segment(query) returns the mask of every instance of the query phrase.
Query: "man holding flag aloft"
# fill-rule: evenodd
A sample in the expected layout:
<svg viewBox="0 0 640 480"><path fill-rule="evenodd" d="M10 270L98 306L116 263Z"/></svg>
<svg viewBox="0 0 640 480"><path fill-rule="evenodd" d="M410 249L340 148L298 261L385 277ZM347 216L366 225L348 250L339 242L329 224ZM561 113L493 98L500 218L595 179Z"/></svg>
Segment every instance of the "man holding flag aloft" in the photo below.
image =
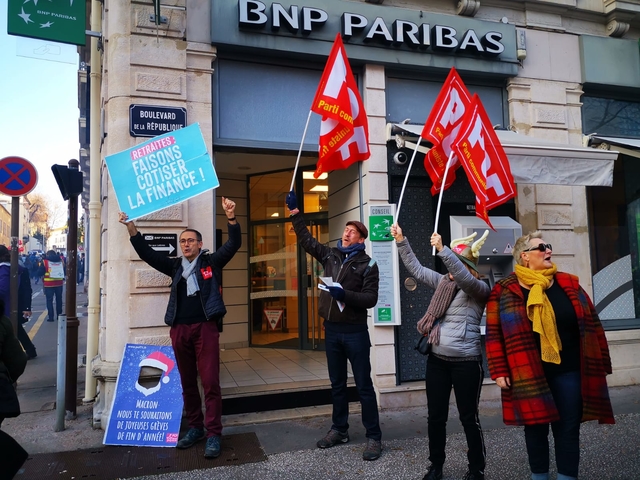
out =
<svg viewBox="0 0 640 480"><path fill-rule="evenodd" d="M362 421L366 431L367 443L362 459L371 461L379 458L382 450L377 400L371 376L370 351L371 346L367 322L367 309L375 307L378 298L379 272L377 265L365 252L365 241L369 232L364 224L357 220L348 221L336 248L331 248L318 242L310 233L300 212L296 195L292 188L285 199L298 241L303 248L323 265L326 284L321 286L318 309L324 323L327 363L332 390L333 408L331 429L317 444L318 448L326 448L349 442L348 428L347 361L351 364L353 375L361 404ZM346 168L355 162L365 160L369 157L367 117L339 33L336 38L310 111L323 115L319 143L319 158L315 174L316 178L324 172Z"/></svg>

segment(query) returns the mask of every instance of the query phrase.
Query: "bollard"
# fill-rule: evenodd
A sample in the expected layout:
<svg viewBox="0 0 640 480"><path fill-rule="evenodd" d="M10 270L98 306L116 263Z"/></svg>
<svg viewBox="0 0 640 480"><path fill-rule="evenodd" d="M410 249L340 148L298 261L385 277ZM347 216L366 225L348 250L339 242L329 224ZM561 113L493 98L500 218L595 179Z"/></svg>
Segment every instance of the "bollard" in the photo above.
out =
<svg viewBox="0 0 640 480"><path fill-rule="evenodd" d="M65 430L65 381L66 359L66 351L67 319L66 315L58 315L58 333L57 356L57 370L56 393L56 418L55 431L58 432Z"/></svg>

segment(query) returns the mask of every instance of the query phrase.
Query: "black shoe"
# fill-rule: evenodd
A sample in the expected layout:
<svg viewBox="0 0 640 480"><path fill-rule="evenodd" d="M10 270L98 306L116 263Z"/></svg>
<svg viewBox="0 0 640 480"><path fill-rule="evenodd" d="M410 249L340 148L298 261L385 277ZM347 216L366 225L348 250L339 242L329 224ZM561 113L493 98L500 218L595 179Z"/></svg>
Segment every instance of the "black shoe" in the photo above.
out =
<svg viewBox="0 0 640 480"><path fill-rule="evenodd" d="M348 432L342 433L336 430L332 429L322 439L317 442L317 448L329 448L335 446L336 444L349 442L349 437Z"/></svg>
<svg viewBox="0 0 640 480"><path fill-rule="evenodd" d="M221 453L220 437L216 436L212 436L208 438L206 443L204 457L208 459L211 459L219 457Z"/></svg>
<svg viewBox="0 0 640 480"><path fill-rule="evenodd" d="M437 466L432 464L429 468L429 469L427 473L423 478L423 480L441 480L443 477L443 471L442 466Z"/></svg>
<svg viewBox="0 0 640 480"><path fill-rule="evenodd" d="M378 459L381 455L382 445L380 440L368 439L367 444L363 453L363 460L369 461L373 461Z"/></svg>
<svg viewBox="0 0 640 480"><path fill-rule="evenodd" d="M56 320L49 318L46 320L49 322L53 322Z"/></svg>
<svg viewBox="0 0 640 480"><path fill-rule="evenodd" d="M477 472L468 471L465 476L463 480L484 480L484 473L475 471Z"/></svg>
<svg viewBox="0 0 640 480"><path fill-rule="evenodd" d="M190 428L186 434L177 443L176 448L181 449L186 449L192 447L196 443L201 440L205 438L205 433L204 429Z"/></svg>
<svg viewBox="0 0 640 480"><path fill-rule="evenodd" d="M27 360L31 360L36 358L37 357L37 353L35 352L31 353L33 354L27 354Z"/></svg>

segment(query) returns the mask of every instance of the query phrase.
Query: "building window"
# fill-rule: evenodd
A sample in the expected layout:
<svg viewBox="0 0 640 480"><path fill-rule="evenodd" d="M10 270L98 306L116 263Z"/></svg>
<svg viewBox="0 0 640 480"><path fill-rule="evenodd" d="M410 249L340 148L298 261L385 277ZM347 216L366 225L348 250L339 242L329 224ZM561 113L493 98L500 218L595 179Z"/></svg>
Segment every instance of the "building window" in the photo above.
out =
<svg viewBox="0 0 640 480"><path fill-rule="evenodd" d="M640 185L637 180L640 176L640 153L631 149L621 153L615 163L612 187L587 187L593 278L593 299L601 319L607 329L640 328ZM640 138L640 103L611 98L584 96L582 111L584 133L611 137Z"/></svg>

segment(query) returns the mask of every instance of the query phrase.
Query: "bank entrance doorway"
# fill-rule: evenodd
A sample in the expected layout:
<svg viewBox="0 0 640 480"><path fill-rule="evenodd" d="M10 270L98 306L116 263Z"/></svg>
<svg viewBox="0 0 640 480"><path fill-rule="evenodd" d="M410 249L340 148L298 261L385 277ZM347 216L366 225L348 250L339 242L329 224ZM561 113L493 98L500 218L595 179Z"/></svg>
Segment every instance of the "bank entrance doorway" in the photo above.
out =
<svg viewBox="0 0 640 480"><path fill-rule="evenodd" d="M249 177L249 249L250 342L252 346L257 346L311 350L324 350L324 333L318 313L318 276L322 274L322 266L299 246L285 203L285 198L290 186L293 171L284 171ZM311 171L299 172L295 189L300 210L304 213L307 226L311 234L321 243L328 243L328 185L326 176L314 179Z"/></svg>

